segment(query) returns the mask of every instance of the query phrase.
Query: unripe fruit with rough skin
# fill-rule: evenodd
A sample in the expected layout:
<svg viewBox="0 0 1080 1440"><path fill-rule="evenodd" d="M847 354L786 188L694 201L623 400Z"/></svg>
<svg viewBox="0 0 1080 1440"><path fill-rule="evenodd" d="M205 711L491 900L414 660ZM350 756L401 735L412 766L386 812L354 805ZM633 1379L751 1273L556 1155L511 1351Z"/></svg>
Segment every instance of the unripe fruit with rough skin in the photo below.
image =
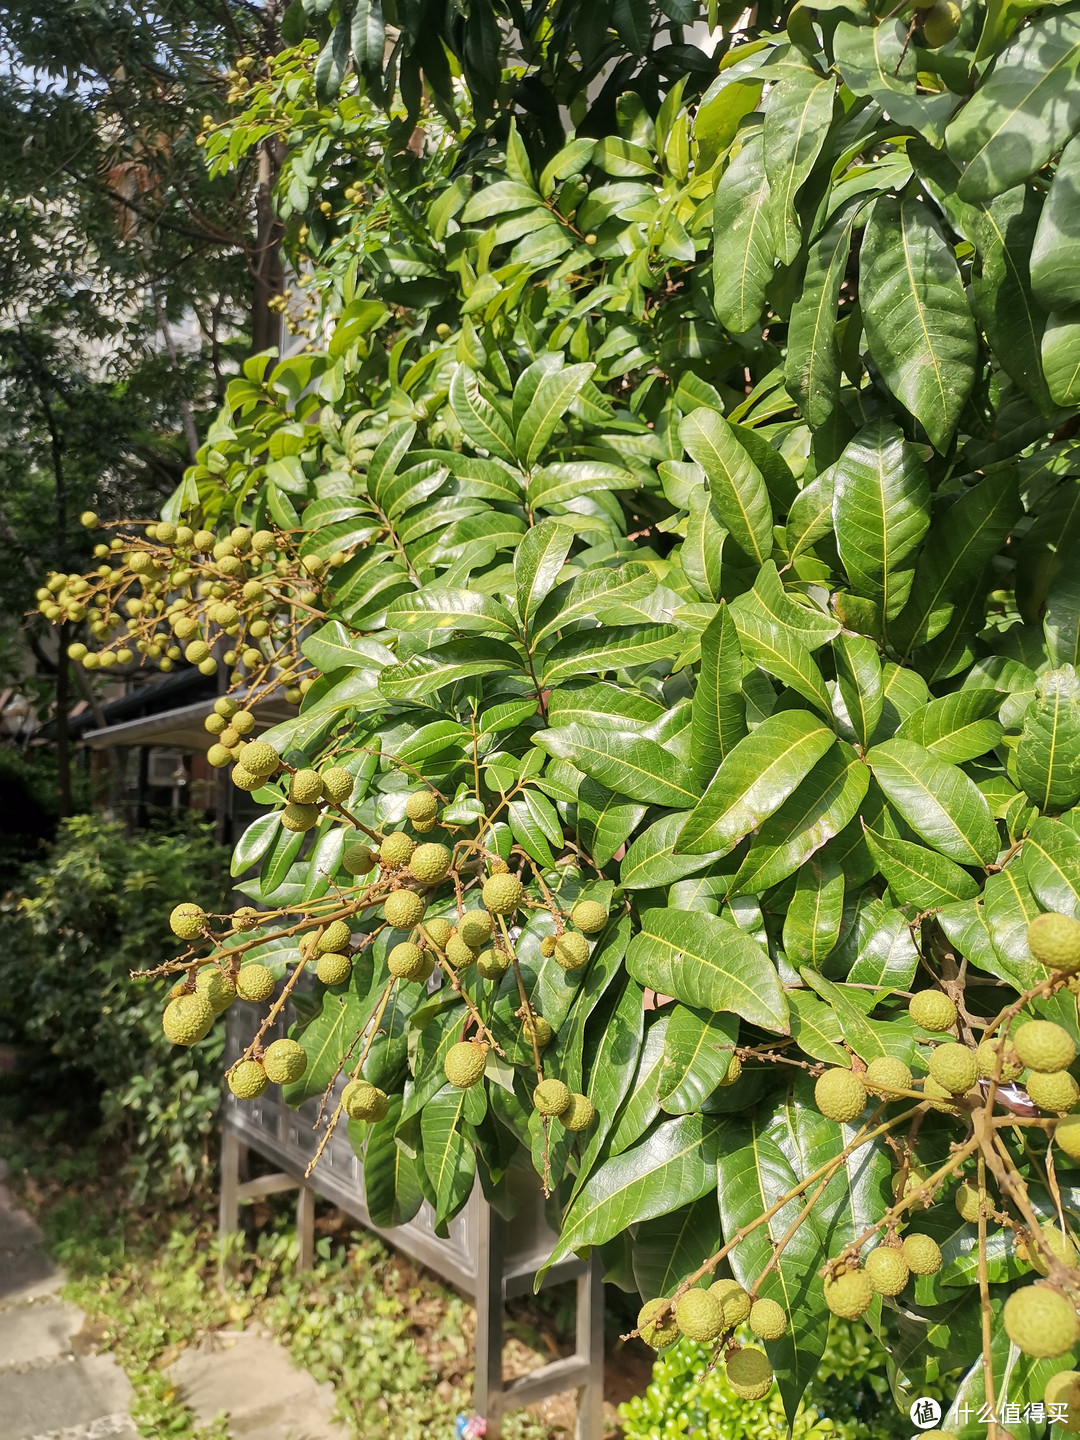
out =
<svg viewBox="0 0 1080 1440"><path fill-rule="evenodd" d="M1058 1262L1069 1268L1076 1268L1077 1260L1076 1247L1071 1237L1064 1233L1053 1223L1041 1226L1039 1238L1041 1244ZM1026 1248L1028 1261L1036 1272L1044 1276L1048 1274L1049 1268L1046 1256L1037 1244L1031 1243Z"/></svg>
<svg viewBox="0 0 1080 1440"><path fill-rule="evenodd" d="M732 1328L748 1319L753 1305L749 1295L737 1281L731 1278L723 1278L710 1285L709 1291L722 1306L726 1328Z"/></svg>
<svg viewBox="0 0 1080 1440"><path fill-rule="evenodd" d="M961 1113L959 1109L955 1104L951 1103L955 1098L952 1091L948 1090L931 1076L927 1076L923 1083L923 1094L931 1103L931 1108L939 1112L957 1116Z"/></svg>
<svg viewBox="0 0 1080 1440"><path fill-rule="evenodd" d="M163 1032L172 1043L187 1046L198 1042L208 1033L214 1018L213 1008L205 995L196 992L191 994L183 994L170 1001L165 1010L162 1019Z"/></svg>
<svg viewBox="0 0 1080 1440"><path fill-rule="evenodd" d="M1002 1321L1008 1338L1026 1355L1033 1358L1054 1358L1074 1348L1080 1338L1080 1324L1072 1304L1059 1292L1045 1285L1036 1284L1012 1292L1006 1300L1002 1313Z"/></svg>
<svg viewBox="0 0 1080 1440"><path fill-rule="evenodd" d="M983 1078L992 1078L996 1070L998 1053L1004 1042L994 1040L984 1040L978 1046L976 1052L976 1063L978 1075ZM1005 1046L1005 1052L1001 1063L1000 1076L1000 1083L1009 1083L1015 1080L1022 1074L1023 1068L1011 1047Z"/></svg>
<svg viewBox="0 0 1080 1440"><path fill-rule="evenodd" d="M1057 1146L1067 1155L1071 1158L1080 1160L1080 1114L1070 1114L1061 1119L1054 1130L1054 1139Z"/></svg>
<svg viewBox="0 0 1080 1440"><path fill-rule="evenodd" d="M505 973L509 966L509 957L502 951L490 948L481 952L477 957L477 971L484 980L499 980Z"/></svg>
<svg viewBox="0 0 1080 1440"><path fill-rule="evenodd" d="M863 1314L873 1301L875 1291L870 1277L865 1270L851 1270L833 1279L826 1279L823 1292L826 1306L833 1314L846 1319L854 1319Z"/></svg>
<svg viewBox="0 0 1080 1440"><path fill-rule="evenodd" d="M414 841L402 831L389 833L382 841L379 852L382 868L396 870L408 864L416 847Z"/></svg>
<svg viewBox="0 0 1080 1440"><path fill-rule="evenodd" d="M910 1271L900 1248L882 1245L875 1248L866 1258L864 1269L876 1294L892 1297L900 1293L905 1287L909 1279Z"/></svg>
<svg viewBox="0 0 1080 1440"><path fill-rule="evenodd" d="M815 1103L823 1116L838 1123L846 1123L856 1118L866 1106L866 1092L861 1078L848 1069L835 1068L825 1071L815 1083Z"/></svg>
<svg viewBox="0 0 1080 1440"><path fill-rule="evenodd" d="M93 530L99 527L99 518L95 512L88 510L80 514L80 524L85 528Z"/></svg>
<svg viewBox="0 0 1080 1440"><path fill-rule="evenodd" d="M426 907L422 898L413 891L404 889L395 892L388 896L384 904L384 912L387 922L395 929L410 930L420 923L423 917Z"/></svg>
<svg viewBox="0 0 1080 1440"><path fill-rule="evenodd" d="M675 1309L676 1323L681 1333L694 1340L705 1343L710 1342L718 1336L724 1327L724 1314L721 1304L706 1289L691 1289L678 1300Z"/></svg>
<svg viewBox="0 0 1080 1440"><path fill-rule="evenodd" d="M555 935L549 935L542 938L539 946L540 954L545 958L549 958L554 955L557 943Z"/></svg>
<svg viewBox="0 0 1080 1440"><path fill-rule="evenodd" d="M321 772L321 784L323 793L329 801L339 804L345 804L351 797L354 781L354 777L344 767L331 767Z"/></svg>
<svg viewBox="0 0 1080 1440"><path fill-rule="evenodd" d="M1058 972L1068 974L1080 967L1080 921L1070 916L1050 912L1039 916L1027 927L1027 943L1032 956L1041 963Z"/></svg>
<svg viewBox="0 0 1080 1440"><path fill-rule="evenodd" d="M496 915L505 916L513 914L521 904L525 895L524 888L518 877L510 874L489 875L482 888L482 900L488 911Z"/></svg>
<svg viewBox="0 0 1080 1440"><path fill-rule="evenodd" d="M256 928L259 922L259 911L253 907L243 905L233 915L233 921L234 929L239 932L248 932Z"/></svg>
<svg viewBox="0 0 1080 1440"><path fill-rule="evenodd" d="M253 775L238 763L234 767L231 773L231 779L234 786L244 791L252 792L261 788L266 782L264 778Z"/></svg>
<svg viewBox="0 0 1080 1440"><path fill-rule="evenodd" d="M449 963L456 969L464 969L474 963L478 956L478 950L466 944L458 932L453 932L448 939L443 949Z"/></svg>
<svg viewBox="0 0 1080 1440"><path fill-rule="evenodd" d="M435 946L440 949L444 949L453 932L453 925L443 916L435 916L425 920L422 929L422 934Z"/></svg>
<svg viewBox="0 0 1080 1440"><path fill-rule="evenodd" d="M530 1044L534 1035L537 1047L541 1052L551 1042L554 1033L550 1024L545 1018L539 1015L534 1015L531 1020L527 1018L522 1021L522 1035L526 1042Z"/></svg>
<svg viewBox="0 0 1080 1440"><path fill-rule="evenodd" d="M575 971L587 964L590 954L589 944L584 935L577 932L566 932L555 940L554 957L559 965L566 971Z"/></svg>
<svg viewBox="0 0 1080 1440"><path fill-rule="evenodd" d="M1043 1395L1043 1399L1046 1406L1064 1407L1065 1415L1064 1421L1055 1421L1055 1426L1059 1426L1065 1433L1077 1433L1080 1429L1080 1372L1073 1370L1064 1370L1055 1374L1047 1381Z"/></svg>
<svg viewBox="0 0 1080 1440"><path fill-rule="evenodd" d="M935 1047L929 1058L929 1071L932 1078L952 1094L959 1095L965 1094L974 1084L977 1077L976 1057L973 1051L957 1043L947 1043Z"/></svg>
<svg viewBox="0 0 1080 1440"><path fill-rule="evenodd" d="M407 817L412 821L426 822L435 820L438 812L438 804L435 796L429 791L425 790L411 793L406 800L405 811Z"/></svg>
<svg viewBox="0 0 1080 1440"><path fill-rule="evenodd" d="M577 903L572 910L571 917L573 924L581 931L587 934L596 933L603 929L607 922L608 912L605 906L595 901L585 900Z"/></svg>
<svg viewBox="0 0 1080 1440"><path fill-rule="evenodd" d="M561 1123L569 1132L581 1132L589 1128L595 1119L596 1111L591 1101L587 1096L579 1093L572 1093L567 1107L559 1117Z"/></svg>
<svg viewBox="0 0 1080 1440"><path fill-rule="evenodd" d="M927 1235L920 1233L910 1233L905 1237L902 1247L903 1256L910 1270L917 1275L931 1275L940 1270L942 1262L942 1254L937 1242Z"/></svg>
<svg viewBox="0 0 1080 1440"><path fill-rule="evenodd" d="M233 757L231 750L222 743L215 743L209 747L206 757L208 762L212 767L221 769L232 763Z"/></svg>
<svg viewBox="0 0 1080 1440"><path fill-rule="evenodd" d="M1013 1041L1018 1059L1031 1070L1049 1074L1067 1070L1076 1057L1076 1047L1071 1037L1065 1029L1053 1022L1034 1020L1023 1024L1014 1032Z"/></svg>
<svg viewBox="0 0 1080 1440"><path fill-rule="evenodd" d="M290 1039L280 1039L272 1043L265 1051L263 1063L267 1076L271 1082L281 1085L298 1081L303 1075L307 1067L307 1056L302 1046L297 1042Z"/></svg>
<svg viewBox="0 0 1080 1440"><path fill-rule="evenodd" d="M668 1302L659 1298L647 1301L640 1310L637 1319L637 1327L640 1337L650 1348L659 1351L674 1343L679 1337L679 1330L674 1314L674 1307Z"/></svg>
<svg viewBox="0 0 1080 1440"><path fill-rule="evenodd" d="M288 800L307 806L313 804L322 797L323 778L313 768L297 770L290 778L288 790Z"/></svg>
<svg viewBox="0 0 1080 1440"><path fill-rule="evenodd" d="M749 1325L754 1334L760 1339L767 1342L774 1341L782 1337L787 1331L787 1317L783 1308L774 1300L766 1298L755 1301L749 1314Z"/></svg>
<svg viewBox="0 0 1080 1440"><path fill-rule="evenodd" d="M425 957L419 946L410 942L402 942L392 948L387 958L388 969L391 974L407 981L417 981L426 967Z"/></svg>
<svg viewBox="0 0 1080 1440"><path fill-rule="evenodd" d="M185 902L176 906L171 912L169 922L170 928L177 937L183 940L192 941L202 936L207 924L207 917L201 907L193 903Z"/></svg>
<svg viewBox="0 0 1080 1440"><path fill-rule="evenodd" d="M358 1079L350 1082L344 1087L341 1099L342 1107L350 1119L372 1123L383 1120L388 1113L389 1103L386 1093L366 1080Z"/></svg>
<svg viewBox="0 0 1080 1440"><path fill-rule="evenodd" d="M421 884L432 885L440 883L449 875L452 864L452 853L442 844L429 842L418 846L412 854L409 865L412 874Z"/></svg>
<svg viewBox="0 0 1080 1440"><path fill-rule="evenodd" d="M271 995L275 986L274 976L269 968L257 963L242 966L237 977L236 988L238 997L249 1002L262 1003Z"/></svg>
<svg viewBox="0 0 1080 1440"><path fill-rule="evenodd" d="M204 995L211 1005L215 1017L221 1014L232 1004L236 997L236 990L233 981L214 965L201 968L196 978L196 992Z"/></svg>
<svg viewBox="0 0 1080 1440"><path fill-rule="evenodd" d="M312 937L304 937L313 943L315 953L336 952L346 952L351 942L351 932L346 921L339 919L333 921L324 928L317 941Z"/></svg>
<svg viewBox="0 0 1080 1440"><path fill-rule="evenodd" d="M726 1358L726 1377L730 1388L739 1397L748 1400L757 1400L763 1398L773 1384L773 1372L771 1364L763 1351L754 1347L743 1347Z"/></svg>
<svg viewBox="0 0 1080 1440"><path fill-rule="evenodd" d="M330 987L343 984L351 977L353 965L352 959L347 955L334 952L330 952L320 955L317 964L317 977L321 983Z"/></svg>
<svg viewBox="0 0 1080 1440"><path fill-rule="evenodd" d="M250 1059L241 1061L228 1076L228 1083L231 1091L237 1098L247 1100L258 1098L266 1089L269 1082L263 1066L258 1062Z"/></svg>
<svg viewBox="0 0 1080 1440"><path fill-rule="evenodd" d="M935 49L946 44L956 36L960 27L962 12L954 0L937 0L930 10L922 12L924 16L921 25L923 38L928 48Z"/></svg>
<svg viewBox="0 0 1080 1440"><path fill-rule="evenodd" d="M557 1079L549 1079L543 1081L535 1087L533 1094L533 1106L542 1116L557 1116L562 1114L570 1104L571 1093L565 1083Z"/></svg>
<svg viewBox="0 0 1080 1440"><path fill-rule="evenodd" d="M963 1220L969 1223L977 1223L980 1210L979 1194L977 1188L968 1181L963 1181L954 1194L954 1204L957 1212Z"/></svg>
<svg viewBox="0 0 1080 1440"><path fill-rule="evenodd" d="M866 1089L874 1093L887 1096L889 1092L911 1090L913 1082L913 1077L910 1069L902 1060L889 1056L879 1056L870 1062L863 1078Z"/></svg>
<svg viewBox="0 0 1080 1440"><path fill-rule="evenodd" d="M267 778L276 772L280 763L279 757L270 745L262 741L255 741L245 744L242 748L239 761L248 772L261 778Z"/></svg>
<svg viewBox="0 0 1080 1440"><path fill-rule="evenodd" d="M431 831L435 826L435 820L428 820L424 821L412 821L413 830L418 834L425 834Z"/></svg>
<svg viewBox="0 0 1080 1440"><path fill-rule="evenodd" d="M1068 1071L1060 1071L1049 1074L1031 1072L1026 1082L1027 1093L1032 1102L1045 1112L1062 1115L1072 1111L1080 1097L1080 1087Z"/></svg>
<svg viewBox="0 0 1080 1440"><path fill-rule="evenodd" d="M313 828L319 822L320 814L318 806L313 804L303 804L288 802L281 813L281 824L283 828L295 832L305 832Z"/></svg>
<svg viewBox="0 0 1080 1440"><path fill-rule="evenodd" d="M449 1083L460 1089L468 1089L482 1079L485 1070L488 1047L481 1043L473 1041L463 1041L451 1046L444 1059L444 1072Z"/></svg>
<svg viewBox="0 0 1080 1440"><path fill-rule="evenodd" d="M951 999L941 991L933 990L925 990L914 995L909 1004L909 1013L913 1022L921 1028L936 1033L942 1033L953 1028L957 1020L957 1010Z"/></svg>
<svg viewBox="0 0 1080 1440"><path fill-rule="evenodd" d="M375 858L367 847L360 843L354 843L345 847L342 858L342 864L347 873L351 875L362 875L370 873L375 864Z"/></svg>
<svg viewBox="0 0 1080 1440"><path fill-rule="evenodd" d="M464 913L458 925L459 934L465 943L475 949L481 948L491 938L494 926L491 914L483 910L469 910Z"/></svg>

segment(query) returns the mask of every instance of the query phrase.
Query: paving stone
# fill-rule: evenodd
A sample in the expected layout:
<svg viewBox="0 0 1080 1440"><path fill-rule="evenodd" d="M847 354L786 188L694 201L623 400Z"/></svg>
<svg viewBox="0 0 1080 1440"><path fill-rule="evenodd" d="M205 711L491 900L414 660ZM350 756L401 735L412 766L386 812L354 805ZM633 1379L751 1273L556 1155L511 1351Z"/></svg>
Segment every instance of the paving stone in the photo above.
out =
<svg viewBox="0 0 1080 1440"><path fill-rule="evenodd" d="M92 1356L81 1359L62 1359L43 1369L3 1372L0 1376L0 1408L4 1440L36 1440L57 1430L67 1440L67 1431L96 1422L115 1424L115 1417L127 1418L131 1391L126 1376L110 1356Z"/></svg>
<svg viewBox="0 0 1080 1440"><path fill-rule="evenodd" d="M3 1191L0 1187L0 1252L20 1250L42 1243L43 1237L39 1227L23 1212L3 1204Z"/></svg>
<svg viewBox="0 0 1080 1440"><path fill-rule="evenodd" d="M0 1252L0 1309L53 1294L63 1286L63 1275L43 1251L34 1248Z"/></svg>
<svg viewBox="0 0 1080 1440"><path fill-rule="evenodd" d="M176 1385L184 1402L191 1407L200 1423L207 1424L221 1411L228 1411L230 1432L239 1440L347 1440L348 1430L333 1418L333 1393L330 1384L320 1386L308 1373L296 1367L285 1350L263 1335L245 1332L212 1337L184 1353L167 1372Z"/></svg>
<svg viewBox="0 0 1080 1440"><path fill-rule="evenodd" d="M81 1328L83 1316L77 1308L55 1299L49 1299L38 1303L13 1305L0 1310L0 1376L6 1370L54 1363L58 1359L73 1353L70 1337Z"/></svg>

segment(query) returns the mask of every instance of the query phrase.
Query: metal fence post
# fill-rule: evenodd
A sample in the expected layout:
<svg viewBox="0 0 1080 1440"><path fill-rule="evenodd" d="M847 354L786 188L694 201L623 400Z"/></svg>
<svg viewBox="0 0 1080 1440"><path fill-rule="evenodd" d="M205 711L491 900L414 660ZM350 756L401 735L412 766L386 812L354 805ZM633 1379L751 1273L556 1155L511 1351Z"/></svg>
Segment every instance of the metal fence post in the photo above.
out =
<svg viewBox="0 0 1080 1440"><path fill-rule="evenodd" d="M476 1188L478 1238L477 1253L474 1405L476 1413L487 1420L486 1440L501 1440L503 1409L503 1222Z"/></svg>
<svg viewBox="0 0 1080 1440"><path fill-rule="evenodd" d="M577 1278L576 1354L588 1364L589 1379L578 1391L578 1406L576 1440L603 1440L604 1348L602 1265L595 1253L589 1259L586 1271Z"/></svg>
<svg viewBox="0 0 1080 1440"><path fill-rule="evenodd" d="M301 1185L298 1192L297 1207L298 1259L298 1271L302 1272L312 1269L314 1262L314 1241L315 1191L305 1185Z"/></svg>

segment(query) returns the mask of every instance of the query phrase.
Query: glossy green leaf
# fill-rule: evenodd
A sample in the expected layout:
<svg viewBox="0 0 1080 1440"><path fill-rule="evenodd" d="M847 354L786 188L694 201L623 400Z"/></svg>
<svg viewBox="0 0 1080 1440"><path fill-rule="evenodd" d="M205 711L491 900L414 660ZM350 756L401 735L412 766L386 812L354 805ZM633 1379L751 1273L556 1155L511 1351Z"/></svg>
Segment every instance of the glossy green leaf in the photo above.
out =
<svg viewBox="0 0 1080 1440"><path fill-rule="evenodd" d="M784 918L783 931L783 945L789 963L795 968L804 963L818 969L837 943L844 911L845 883L842 869L825 851L810 859L799 873L795 891Z"/></svg>
<svg viewBox="0 0 1080 1440"><path fill-rule="evenodd" d="M1016 776L1028 797L1042 810L1062 810L1080 801L1080 680L1070 665L1041 675L1036 685L1036 701L1027 714L1015 754Z"/></svg>
<svg viewBox="0 0 1080 1440"><path fill-rule="evenodd" d="M728 423L718 411L700 407L683 418L678 429L683 446L705 472L713 504L732 540L746 556L762 564L768 558L772 547L772 508L765 480L745 449L741 446Z"/></svg>
<svg viewBox="0 0 1080 1440"><path fill-rule="evenodd" d="M578 675L599 674L673 658L679 651L685 638L677 627L668 625L646 627L605 625L593 630L578 631L557 641L544 657L541 683L546 688Z"/></svg>
<svg viewBox="0 0 1080 1440"><path fill-rule="evenodd" d="M721 604L701 636L701 665L693 700L692 717L693 757L696 775L703 786L708 783L727 754L746 733L745 710L741 692L742 659L736 630L725 603Z"/></svg>
<svg viewBox="0 0 1080 1440"><path fill-rule="evenodd" d="M473 1188L475 1164L472 1148L463 1133L468 1092L446 1085L428 1102L420 1113L420 1127L423 1144L423 1160L426 1172L435 1195L435 1220L437 1225L446 1223L464 1206Z"/></svg>
<svg viewBox="0 0 1080 1440"><path fill-rule="evenodd" d="M802 238L795 208L796 196L808 177L826 140L832 114L836 83L832 74L823 75L809 66L789 63L780 69L778 82L771 89L765 115L763 138L764 163L770 189L769 216L770 230L777 257L783 265L790 265L799 253Z"/></svg>
<svg viewBox="0 0 1080 1440"><path fill-rule="evenodd" d="M518 629L514 618L505 606L488 596L465 589L447 590L432 586L427 586L413 594L399 597L387 608L386 625L389 629L433 631L444 628L486 632L501 636L517 638Z"/></svg>
<svg viewBox="0 0 1080 1440"><path fill-rule="evenodd" d="M880 720L884 698L882 669L877 647L868 637L841 632L832 643L837 682L853 737L862 746L869 744Z"/></svg>
<svg viewBox="0 0 1080 1440"><path fill-rule="evenodd" d="M687 765L657 743L630 731L587 726L576 722L539 732L533 742L549 754L565 760L620 795L647 803L688 809L697 802L697 788Z"/></svg>
<svg viewBox="0 0 1080 1440"><path fill-rule="evenodd" d="M915 711L904 720L896 735L916 742L941 759L956 764L972 760L985 754L997 744L1003 732L1002 724L994 717L1002 699L995 691L962 690L933 700L926 706Z"/></svg>
<svg viewBox="0 0 1080 1440"><path fill-rule="evenodd" d="M830 698L823 675L809 650L792 630L778 624L761 603L754 591L750 591L730 603L729 612L736 630L740 649L747 659L758 665L788 689L794 691L812 704L822 715L831 720L832 712Z"/></svg>
<svg viewBox="0 0 1080 1440"><path fill-rule="evenodd" d="M1053 312L1048 318L1042 344L1042 366L1052 400L1058 405L1075 406L1080 400L1080 306L1065 311Z"/></svg>
<svg viewBox="0 0 1080 1440"><path fill-rule="evenodd" d="M716 1196L710 1193L678 1210L639 1224L635 1229L632 1246L634 1279L640 1294L652 1297L671 1295L686 1276L698 1268L717 1248L720 1229Z"/></svg>
<svg viewBox="0 0 1080 1440"><path fill-rule="evenodd" d="M837 311L841 288L850 255L852 220L851 212L841 212L809 249L801 291L791 311L785 367L785 382L811 427L822 426L833 412L840 384L840 359L836 336Z"/></svg>
<svg viewBox="0 0 1080 1440"><path fill-rule="evenodd" d="M555 429L594 371L595 365L586 363L553 370L543 376L518 426L514 441L515 450L522 465L528 470L534 466Z"/></svg>
<svg viewBox="0 0 1080 1440"><path fill-rule="evenodd" d="M518 590L517 603L519 616L527 634L532 627L533 618L542 602L555 585L573 542L573 531L569 525L552 519L546 519L526 533L517 550L514 560L514 575Z"/></svg>
<svg viewBox="0 0 1080 1440"><path fill-rule="evenodd" d="M757 323L776 259L771 235L769 182L765 170L761 130L748 133L737 156L722 175L715 194L713 225L713 301L719 321L733 333L742 334Z"/></svg>
<svg viewBox="0 0 1080 1440"><path fill-rule="evenodd" d="M506 418L490 399L485 396L474 373L465 366L459 366L451 380L449 398L455 417L470 441L496 458L516 465L513 436Z"/></svg>
<svg viewBox="0 0 1080 1440"><path fill-rule="evenodd" d="M644 805L626 800L592 778L585 777L577 790L577 823L579 840L598 865L606 867L644 817L647 809Z"/></svg>
<svg viewBox="0 0 1080 1440"><path fill-rule="evenodd" d="M685 814L675 811L654 822L631 845L620 865L620 885L625 889L648 889L664 887L701 870L726 854L726 850L700 854L674 854L674 847L685 821Z"/></svg>
<svg viewBox="0 0 1080 1440"><path fill-rule="evenodd" d="M678 1004L672 1012L666 1032L664 1054L658 1081L658 1093L662 1110L669 1114L687 1114L698 1110L703 1100L712 1093L724 1078L733 1055L738 1035L738 1020L734 1016L691 1009Z"/></svg>
<svg viewBox="0 0 1080 1440"><path fill-rule="evenodd" d="M968 872L950 860L925 846L879 833L867 826L864 833L871 855L884 878L895 901L914 905L923 910L972 898L979 893L979 885Z"/></svg>
<svg viewBox="0 0 1080 1440"><path fill-rule="evenodd" d="M472 676L524 670L523 658L510 645L495 639L480 637L456 641L415 656L401 664L385 667L378 680L380 691L389 699L419 699L456 681Z"/></svg>
<svg viewBox="0 0 1080 1440"><path fill-rule="evenodd" d="M417 1161L395 1142L395 1131L400 1119L402 1099L396 1094L388 1097L390 1107L385 1121L371 1127L366 1141L363 1159L365 1198L371 1220L376 1226L389 1227L405 1224L415 1216L423 1200L423 1193L417 1173Z"/></svg>
<svg viewBox="0 0 1080 1440"><path fill-rule="evenodd" d="M896 737L872 748L866 757L877 782L891 804L920 837L944 855L964 865L987 865L996 857L1001 842L985 798L964 772L940 759L916 742Z"/></svg>
<svg viewBox="0 0 1080 1440"><path fill-rule="evenodd" d="M1042 817L1036 820L1024 839L1022 850L1024 873L1030 887L1040 904L1048 910L1073 915L1080 901L1080 836L1067 825L1057 820Z"/></svg>

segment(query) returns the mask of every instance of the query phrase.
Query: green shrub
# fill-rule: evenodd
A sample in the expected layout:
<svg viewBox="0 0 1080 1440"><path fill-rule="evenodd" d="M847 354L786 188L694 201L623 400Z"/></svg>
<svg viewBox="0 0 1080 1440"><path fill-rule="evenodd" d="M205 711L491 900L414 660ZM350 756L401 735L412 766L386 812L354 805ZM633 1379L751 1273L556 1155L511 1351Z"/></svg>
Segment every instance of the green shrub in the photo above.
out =
<svg viewBox="0 0 1080 1440"><path fill-rule="evenodd" d="M43 1057L34 1081L56 1095L64 1109L80 1110L85 1096L97 1104L105 1133L116 1136L130 1149L136 1197L170 1183L192 1184L207 1172L208 1150L220 1089L221 1035L196 1052L177 1051L161 1032L162 983L130 981L131 970L150 968L168 957L172 940L162 914L195 890L220 907L227 868L225 854L201 827L174 834L126 835L121 825L89 814L66 821L44 865L26 870L21 894L10 895L0 910L0 1039L39 1047Z"/></svg>

